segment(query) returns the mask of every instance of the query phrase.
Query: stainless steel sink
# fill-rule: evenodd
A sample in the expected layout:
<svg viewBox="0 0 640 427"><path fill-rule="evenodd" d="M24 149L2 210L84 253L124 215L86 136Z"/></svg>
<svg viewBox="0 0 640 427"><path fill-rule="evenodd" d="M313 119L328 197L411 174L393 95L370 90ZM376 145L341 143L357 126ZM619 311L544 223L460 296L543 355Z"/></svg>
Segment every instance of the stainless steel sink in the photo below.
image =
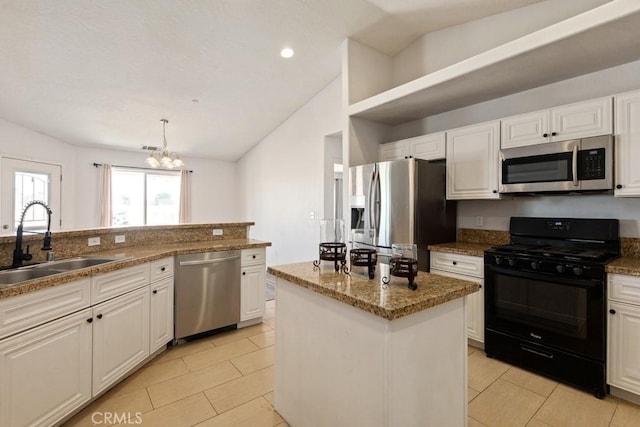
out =
<svg viewBox="0 0 640 427"><path fill-rule="evenodd" d="M0 271L0 287L12 285L29 280L45 277L56 274L64 273L80 269L126 259L121 257L78 257L69 259L32 265L11 270Z"/></svg>

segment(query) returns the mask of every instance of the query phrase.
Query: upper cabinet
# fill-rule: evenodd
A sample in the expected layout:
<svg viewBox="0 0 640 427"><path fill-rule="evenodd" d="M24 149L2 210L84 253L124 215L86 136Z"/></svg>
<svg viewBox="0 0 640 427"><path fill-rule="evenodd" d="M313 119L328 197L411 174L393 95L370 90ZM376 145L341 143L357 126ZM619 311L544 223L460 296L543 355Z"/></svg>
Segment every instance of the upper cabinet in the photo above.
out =
<svg viewBox="0 0 640 427"><path fill-rule="evenodd" d="M615 152L615 181L616 185L615 196L622 197L635 197L640 196L640 168L637 167L640 162L640 91L634 91L615 96L616 109L615 120L615 139L616 143Z"/></svg>
<svg viewBox="0 0 640 427"><path fill-rule="evenodd" d="M513 148L549 142L581 138L613 133L612 97L606 97L534 112L509 117L502 120L501 129L501 148Z"/></svg>
<svg viewBox="0 0 640 427"><path fill-rule="evenodd" d="M475 125L468 126L447 131L446 136L446 162L447 184L446 193L447 199L498 199L499 167L500 121L492 121Z"/></svg>
<svg viewBox="0 0 640 427"><path fill-rule="evenodd" d="M427 160L445 159L445 131L437 133L415 137L383 144L380 145L379 154L379 160L382 161L415 158Z"/></svg>

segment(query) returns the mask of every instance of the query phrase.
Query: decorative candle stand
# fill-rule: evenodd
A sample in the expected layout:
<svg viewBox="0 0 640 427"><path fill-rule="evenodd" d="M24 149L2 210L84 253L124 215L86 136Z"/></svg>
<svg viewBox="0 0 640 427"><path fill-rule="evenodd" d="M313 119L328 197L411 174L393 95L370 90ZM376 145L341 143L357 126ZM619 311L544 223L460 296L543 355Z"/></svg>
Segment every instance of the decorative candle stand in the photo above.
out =
<svg viewBox="0 0 640 427"><path fill-rule="evenodd" d="M368 275L369 279L373 279L375 275L375 270L377 262L377 251L373 249L363 248L357 249L351 249L350 256L351 270L353 270L353 266L367 267L368 271Z"/></svg>
<svg viewBox="0 0 640 427"><path fill-rule="evenodd" d="M346 265L346 260L347 248L345 243L334 242L319 243L319 260L313 261L314 267L319 267L321 261L333 261L335 270L336 272L342 269L344 273L348 272Z"/></svg>
<svg viewBox="0 0 640 427"><path fill-rule="evenodd" d="M344 221L339 219L332 219L330 220L320 220L320 234L319 255L319 259L313 262L314 267L319 267L321 261L332 261L336 272L341 271L348 274L348 269L346 265L347 246L344 240Z"/></svg>
<svg viewBox="0 0 640 427"><path fill-rule="evenodd" d="M390 272L392 276L408 278L408 288L416 291L417 285L413 282L418 272L418 262L416 259L403 257L392 257L389 261ZM383 283L389 285L389 277L383 277Z"/></svg>

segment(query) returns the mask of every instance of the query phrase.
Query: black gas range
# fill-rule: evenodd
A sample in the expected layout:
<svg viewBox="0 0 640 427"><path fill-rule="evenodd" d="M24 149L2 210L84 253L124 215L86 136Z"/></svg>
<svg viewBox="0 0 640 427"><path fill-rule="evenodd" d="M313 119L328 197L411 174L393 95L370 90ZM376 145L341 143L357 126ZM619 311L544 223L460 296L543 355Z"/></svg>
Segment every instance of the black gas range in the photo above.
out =
<svg viewBox="0 0 640 427"><path fill-rule="evenodd" d="M495 357L525 368L592 391L598 398L606 395L606 264L620 255L619 225L616 219L588 219L512 217L510 223L510 244L495 247L485 252L485 350L488 356Z"/></svg>

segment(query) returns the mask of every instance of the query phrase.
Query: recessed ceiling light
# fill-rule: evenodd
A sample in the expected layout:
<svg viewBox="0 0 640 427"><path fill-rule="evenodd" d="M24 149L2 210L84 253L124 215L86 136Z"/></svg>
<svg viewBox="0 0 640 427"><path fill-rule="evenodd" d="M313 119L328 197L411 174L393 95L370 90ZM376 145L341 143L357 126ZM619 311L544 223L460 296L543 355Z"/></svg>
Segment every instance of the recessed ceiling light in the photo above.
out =
<svg viewBox="0 0 640 427"><path fill-rule="evenodd" d="M286 58L291 58L294 54L294 53L293 49L289 48L283 48L280 53L281 57Z"/></svg>

